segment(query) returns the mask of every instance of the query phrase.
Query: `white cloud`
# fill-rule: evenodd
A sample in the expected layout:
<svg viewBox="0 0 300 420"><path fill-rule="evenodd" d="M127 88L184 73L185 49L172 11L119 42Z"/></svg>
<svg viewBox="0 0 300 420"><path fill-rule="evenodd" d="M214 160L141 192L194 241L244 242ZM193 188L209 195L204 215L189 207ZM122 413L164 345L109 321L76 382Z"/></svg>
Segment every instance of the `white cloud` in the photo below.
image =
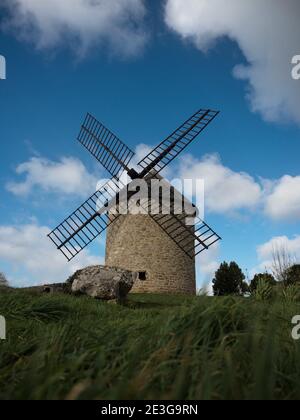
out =
<svg viewBox="0 0 300 420"><path fill-rule="evenodd" d="M265 260L271 257L275 249L284 249L288 251L292 255L294 255L300 258L300 236L295 236L292 240L286 236L279 236L273 238L266 243L258 247L258 255L260 260Z"/></svg>
<svg viewBox="0 0 300 420"><path fill-rule="evenodd" d="M267 242L257 247L257 253L259 265L252 270L251 273L252 277L255 273L267 271L272 271L273 262L273 258L274 252L284 251L288 259L292 261L300 261L300 236L296 235L295 237L291 239L286 236L280 236L272 238Z"/></svg>
<svg viewBox="0 0 300 420"><path fill-rule="evenodd" d="M10 182L6 185L7 190L17 196L27 197L36 188L48 193L55 193L67 195L75 195L84 197L95 190L97 183L96 177L90 174L80 160L70 157L63 157L57 162L51 161L47 159L38 157L33 157L28 161L21 164L16 168L17 175L24 176L25 180Z"/></svg>
<svg viewBox="0 0 300 420"><path fill-rule="evenodd" d="M185 39L190 39L200 50L205 51L213 47L218 39L225 36L236 42L248 61L247 65L239 65L234 70L235 77L249 81L248 97L251 103L252 110L260 112L266 120L281 122L285 119L300 123L300 85L298 81L293 80L291 74L292 68L291 61L293 56L299 53L300 25L299 26L300 6L299 0L253 0L249 1L235 0L167 0L165 14L165 19L168 26L179 34Z"/></svg>
<svg viewBox="0 0 300 420"><path fill-rule="evenodd" d="M271 190L269 194L266 198L265 207L265 211L267 215L271 218L275 220L300 220L300 176L294 177L287 175L278 180L274 182L271 186Z"/></svg>
<svg viewBox="0 0 300 420"><path fill-rule="evenodd" d="M82 55L91 47L104 45L118 53L126 55L135 54L145 43L145 34L142 27L144 18L146 12L143 0L20 0L4 0L2 6L8 10L8 16L4 21L4 29L11 29L18 37L34 44L40 49L57 47L62 44L69 45L77 54Z"/></svg>
<svg viewBox="0 0 300 420"><path fill-rule="evenodd" d="M133 162L134 165L137 166L137 164L147 156L154 148L154 146L147 145L143 143L139 144L138 144L135 149L135 154Z"/></svg>
<svg viewBox="0 0 300 420"><path fill-rule="evenodd" d="M221 214L233 212L245 209L253 209L259 205L262 195L262 187L249 175L242 172L235 172L229 168L223 165L220 159L217 155L206 155L200 160L195 159L190 155L186 155L180 160L179 173L180 177L186 179L204 179L205 183L205 207L208 211Z"/></svg>
<svg viewBox="0 0 300 420"><path fill-rule="evenodd" d="M16 287L41 284L63 282L75 271L86 266L102 263L102 258L91 255L88 251L84 250L77 258L70 263L68 263L61 253L55 248L47 236L50 231L49 227L41 226L34 224L14 226L0 226L0 263L9 266L9 272L7 272L7 276L11 284Z"/></svg>
<svg viewBox="0 0 300 420"><path fill-rule="evenodd" d="M140 172L142 168L137 164L142 160L151 152L152 152L155 147L155 146L142 143L141 143L136 146L135 151L135 155L132 161L132 167L139 172ZM172 170L173 169L168 166L162 170L160 174L161 175L166 178L172 176Z"/></svg>
<svg viewBox="0 0 300 420"><path fill-rule="evenodd" d="M224 166L219 156L215 154L210 155L206 155L199 160L190 155L185 155L180 158L178 167L172 173L184 179L203 179L205 182L205 208L209 213L226 214L236 214L243 210L248 210L263 211L266 216L275 221L281 221L294 222L300 220L300 176L293 177L289 175L285 175L277 180L256 179L244 172L237 172L228 167Z"/></svg>

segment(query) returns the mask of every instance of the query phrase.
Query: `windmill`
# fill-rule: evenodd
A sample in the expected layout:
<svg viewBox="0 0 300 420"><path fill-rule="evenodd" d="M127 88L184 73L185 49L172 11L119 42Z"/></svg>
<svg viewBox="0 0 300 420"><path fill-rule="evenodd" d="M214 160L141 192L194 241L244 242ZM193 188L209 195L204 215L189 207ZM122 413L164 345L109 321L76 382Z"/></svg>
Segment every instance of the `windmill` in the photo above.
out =
<svg viewBox="0 0 300 420"><path fill-rule="evenodd" d="M136 169L129 166L134 156L134 152L115 135L89 113L86 116L77 139L98 161L110 173L111 179L89 198L48 235L59 251L70 261L107 229L106 264L139 272L141 282L136 286L135 291L146 292L195 292L195 257L220 240L220 236L206 223L198 217L196 206L192 227L186 224L186 214L176 214L173 210L170 215L160 211L147 213L147 215L122 215L120 211L120 198L122 191L130 186L122 183L120 174L125 172L132 181L144 179L149 183L153 178L162 179L160 172L194 141L199 134L215 119L219 112L211 110L201 109L186 121L139 162ZM147 201L140 204L148 208ZM113 207L117 211L109 211Z"/></svg>

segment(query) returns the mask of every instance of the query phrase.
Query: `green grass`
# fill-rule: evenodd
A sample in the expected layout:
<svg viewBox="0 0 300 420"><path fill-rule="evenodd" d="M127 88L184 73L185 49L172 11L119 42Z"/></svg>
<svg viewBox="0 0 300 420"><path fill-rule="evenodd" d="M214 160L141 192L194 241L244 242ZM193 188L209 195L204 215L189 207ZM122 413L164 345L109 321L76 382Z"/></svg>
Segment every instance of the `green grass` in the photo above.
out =
<svg viewBox="0 0 300 420"><path fill-rule="evenodd" d="M145 295L131 296L128 305L124 307L96 301L85 297L77 298L65 295L41 296L29 291L0 291L0 314L7 318L7 340L0 342L0 399L215 399L300 399L300 343L291 339L291 318L300 313L299 304L285 301L261 302L239 298L214 298L202 297L192 298Z"/></svg>

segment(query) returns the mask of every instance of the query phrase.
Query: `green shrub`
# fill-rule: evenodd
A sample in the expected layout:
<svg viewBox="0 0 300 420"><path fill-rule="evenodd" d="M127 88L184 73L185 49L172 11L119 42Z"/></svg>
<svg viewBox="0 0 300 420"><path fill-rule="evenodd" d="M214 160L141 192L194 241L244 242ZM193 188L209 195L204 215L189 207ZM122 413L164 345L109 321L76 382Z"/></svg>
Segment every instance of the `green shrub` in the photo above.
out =
<svg viewBox="0 0 300 420"><path fill-rule="evenodd" d="M287 286L282 289L282 295L284 300L288 302L299 302L300 300L300 285L294 284Z"/></svg>
<svg viewBox="0 0 300 420"><path fill-rule="evenodd" d="M285 281L286 285L294 285L298 283L300 284L300 266L299 264L295 264L286 270L285 275Z"/></svg>
<svg viewBox="0 0 300 420"><path fill-rule="evenodd" d="M274 294L273 286L267 281L262 279L261 278L258 282L257 286L253 293L253 295L257 301L269 301L273 298Z"/></svg>
<svg viewBox="0 0 300 420"><path fill-rule="evenodd" d="M256 274L250 284L250 291L251 293L255 292L260 281L264 281L266 283L270 284L271 286L275 286L277 283L275 279L271 274L267 273L259 273L261 274Z"/></svg>

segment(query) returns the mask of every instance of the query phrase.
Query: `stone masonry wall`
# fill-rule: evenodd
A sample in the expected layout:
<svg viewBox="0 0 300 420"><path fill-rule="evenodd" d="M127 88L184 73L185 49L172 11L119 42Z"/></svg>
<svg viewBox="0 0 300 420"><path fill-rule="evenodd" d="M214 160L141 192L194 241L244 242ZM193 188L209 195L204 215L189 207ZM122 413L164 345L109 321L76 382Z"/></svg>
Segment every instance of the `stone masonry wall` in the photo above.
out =
<svg viewBox="0 0 300 420"><path fill-rule="evenodd" d="M120 268L128 270L147 273L147 277L145 281L138 280L132 291L134 293L155 293L196 294L195 261L188 257L160 227L156 223L149 215L128 215L126 216L121 216L108 228L107 235L106 258L106 265Z"/></svg>

